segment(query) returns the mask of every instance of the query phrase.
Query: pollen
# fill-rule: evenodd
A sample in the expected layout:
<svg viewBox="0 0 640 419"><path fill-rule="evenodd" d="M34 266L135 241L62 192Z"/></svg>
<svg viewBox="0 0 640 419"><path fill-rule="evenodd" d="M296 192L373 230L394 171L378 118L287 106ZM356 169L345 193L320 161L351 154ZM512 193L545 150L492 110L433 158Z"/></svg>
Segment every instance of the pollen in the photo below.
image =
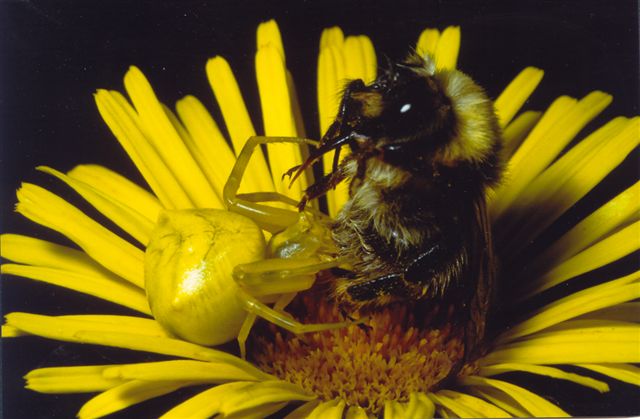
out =
<svg viewBox="0 0 640 419"><path fill-rule="evenodd" d="M360 406L373 415L382 412L386 401L408 402L411 393L433 391L450 376L458 374L464 356L463 333L451 320L453 309L436 305L432 307L419 307L415 304L393 304L369 314L366 323L323 332L294 335L267 324L254 339L252 352L256 362L266 371L316 394L320 400L326 401L336 399L344 400L348 406ZM344 319L344 315L335 303L309 294L297 299L287 310L305 323L335 322Z"/></svg>

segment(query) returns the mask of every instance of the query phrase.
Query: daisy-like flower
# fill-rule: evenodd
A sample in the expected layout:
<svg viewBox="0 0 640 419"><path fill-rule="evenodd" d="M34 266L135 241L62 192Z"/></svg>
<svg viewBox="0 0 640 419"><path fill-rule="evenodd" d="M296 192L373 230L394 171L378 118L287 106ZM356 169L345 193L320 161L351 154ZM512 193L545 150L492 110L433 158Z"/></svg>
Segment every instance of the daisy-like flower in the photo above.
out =
<svg viewBox="0 0 640 419"><path fill-rule="evenodd" d="M231 272L234 266L259 259L264 250L264 234L235 214L222 211L210 215L209 209L226 209L223 188L247 139L256 135L231 68L222 56L209 60L206 71L229 135L227 140L199 100L189 95L178 102L174 112L160 102L142 72L134 67L124 76L128 99L117 91L100 90L94 95L101 115L148 183L151 193L103 166L81 165L65 174L48 167L38 168L65 182L126 234L117 234L52 192L33 184L23 184L18 193L17 211L36 223L66 235L81 250L22 235L4 233L2 241L3 274L31 278L116 303L140 314L128 316L102 313L56 316L17 312L7 314L2 331L3 339L30 335L71 342L109 346L159 355L157 361L125 364L84 365L38 368L26 374L27 388L44 393L97 393L80 408L79 417L100 417L187 386L200 386L201 392L172 406L163 417L261 417L286 410L288 417L362 418L373 415L388 418L547 416L567 416L562 407L511 381L509 372L550 377L607 392L610 386L591 372L632 384L640 384L640 331L636 319L640 272L579 286L584 275L639 250L640 183L635 183L533 256L528 248L548 227L591 190L639 144L640 118L617 117L578 141L576 135L612 101L610 95L595 90L582 98L558 97L545 111L519 111L544 76L542 69L524 68L495 101L508 159L506 180L489 199L497 251L504 266L500 280L510 298L500 300L505 312L518 312L514 307L532 307L499 327L483 356L466 364L455 377L446 377L462 354L461 341L449 323L430 322L432 313L419 316L407 307L392 306L372 314L367 327L352 326L296 336L272 325L258 324L249 336L246 360L218 345L250 332L243 324L247 315ZM303 137L305 133L278 26L272 21L259 25L257 38L256 71L266 137ZM322 34L318 64L318 105L321 131L325 131L337 113L338 93L345 79L374 80L377 60L372 43L366 36L344 36L339 28L330 28ZM307 150L292 144L269 144L267 156L255 150L239 190L243 193L260 192L268 201L278 191L297 201L312 178L309 172L289 190L280 176L301 162ZM281 290L269 301L304 323L335 322L342 315L334 305L312 294ZM455 69L460 41L460 28L450 27L442 31L425 29L415 47L419 54L432 54L439 69ZM296 222L279 202L270 207L275 216L265 218L272 232ZM327 195L328 214L334 217L347 197L342 185ZM217 260L197 271L192 268L208 261L212 254ZM557 291L567 283L579 291Z"/></svg>

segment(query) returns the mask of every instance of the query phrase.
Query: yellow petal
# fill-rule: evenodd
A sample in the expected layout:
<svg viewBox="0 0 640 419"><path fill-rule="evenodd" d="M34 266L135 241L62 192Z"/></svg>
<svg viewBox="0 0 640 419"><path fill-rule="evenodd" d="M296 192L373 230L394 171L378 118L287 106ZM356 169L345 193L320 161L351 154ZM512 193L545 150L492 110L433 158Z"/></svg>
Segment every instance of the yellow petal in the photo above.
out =
<svg viewBox="0 0 640 419"><path fill-rule="evenodd" d="M326 48L332 45L337 46L341 46L344 40L343 31L338 26L324 29L321 35L320 44L320 49Z"/></svg>
<svg viewBox="0 0 640 419"><path fill-rule="evenodd" d="M437 46L440 35L439 30L435 29L424 29L420 35L416 45L416 51L419 55L423 57L428 54L433 57L435 55Z"/></svg>
<svg viewBox="0 0 640 419"><path fill-rule="evenodd" d="M145 293L138 288L116 277L112 278L52 268L11 264L3 264L0 271L4 275L14 275L40 281L86 294L127 307L145 314L151 314Z"/></svg>
<svg viewBox="0 0 640 419"><path fill-rule="evenodd" d="M471 393L489 402L516 417L529 417L530 415L517 401L510 396L496 389L484 387L480 388L480 387L475 386L470 388Z"/></svg>
<svg viewBox="0 0 640 419"><path fill-rule="evenodd" d="M447 409L442 406L438 406L437 409L438 415L444 419L455 418L457 418L457 416Z"/></svg>
<svg viewBox="0 0 640 419"><path fill-rule="evenodd" d="M316 397L309 394L296 385L283 381L274 380L255 383L245 387L241 391L227 395L223 400L220 407L220 413L226 416L244 411L267 404L294 400L309 401Z"/></svg>
<svg viewBox="0 0 640 419"><path fill-rule="evenodd" d="M190 136L191 141L185 143L201 169L213 187L218 197L222 198L222 190L235 161L235 156L222 135L214 120L199 100L192 96L187 96L177 102L176 109Z"/></svg>
<svg viewBox="0 0 640 419"><path fill-rule="evenodd" d="M120 199L120 197L105 195L83 182L73 179L54 169L44 166L40 166L36 168L43 172L53 175L71 187L103 214L129 234L141 244L146 245L149 239L149 235L155 224L127 204L125 200ZM126 199L126 196L121 197Z"/></svg>
<svg viewBox="0 0 640 419"><path fill-rule="evenodd" d="M53 319L59 320L47 324L58 325L55 327L70 327L75 330L86 329L86 330L109 331L119 330L124 333L134 333L142 337L169 337L166 333L155 320L141 317L116 315L76 315L54 316L44 316L26 313L12 313L10 319L15 322L20 322L25 331L32 334L38 334L29 332L30 330L37 331L32 323L42 320ZM40 326L35 325L36 329ZM9 316L6 321L9 322Z"/></svg>
<svg viewBox="0 0 640 419"><path fill-rule="evenodd" d="M551 270L528 283L521 295L523 299L541 292L574 277L593 270L619 259L637 250L640 246L638 239L640 236L640 221L638 221L595 244L556 266Z"/></svg>
<svg viewBox="0 0 640 419"><path fill-rule="evenodd" d="M341 97L340 93L342 92L346 81L346 74L344 58L342 52L342 46L331 45L321 49L318 57L317 84L317 90L320 130L322 136L334 120L336 116Z"/></svg>
<svg viewBox="0 0 640 419"><path fill-rule="evenodd" d="M160 107L161 107L166 117L178 135L181 142L186 146L188 141L191 141L190 134L186 128L176 114L167 106L164 103L160 103Z"/></svg>
<svg viewBox="0 0 640 419"><path fill-rule="evenodd" d="M120 93L103 90L98 90L94 97L99 111L102 117L132 160L164 207L171 208L188 208L194 206L167 166L150 143L141 129L138 116L127 101Z"/></svg>
<svg viewBox="0 0 640 419"><path fill-rule="evenodd" d="M401 403L394 401L389 401L389 400L385 402L383 418L386 419L405 419L405 411L404 407Z"/></svg>
<svg viewBox="0 0 640 419"><path fill-rule="evenodd" d="M549 247L531 263L537 272L544 272L553 264L557 264L576 254L609 234L628 222L636 221L640 213L640 181L635 184L608 202L593 213L584 219Z"/></svg>
<svg viewBox="0 0 640 419"><path fill-rule="evenodd" d="M409 403L406 404L405 409L405 413L406 419L429 419L434 417L435 411L435 405L427 395L423 393L414 392L410 394Z"/></svg>
<svg viewBox="0 0 640 419"><path fill-rule="evenodd" d="M542 115L542 112L532 111L526 111L520 115L512 122L507 125L503 132L503 154L506 160L512 156L515 151L538 123Z"/></svg>
<svg viewBox="0 0 640 419"><path fill-rule="evenodd" d="M544 75L544 71L534 67L527 67L519 73L503 91L495 101L495 107L501 127L506 127L540 83Z"/></svg>
<svg viewBox="0 0 640 419"><path fill-rule="evenodd" d="M195 142L190 133L176 114L169 108L162 103L162 107L166 115L178 134L183 144L195 162L194 170L199 170L203 175L209 188L214 193L209 196L210 201L207 205L207 208L215 208L220 209L224 208L221 188L217 186L207 172L205 172L201 163L203 157L198 154L199 150L194 146Z"/></svg>
<svg viewBox="0 0 640 419"><path fill-rule="evenodd" d="M511 232L509 241L503 244L513 254L534 238L544 229L600 182L608 174L640 143L640 117L629 120L618 117L570 150L529 185L513 208L509 210L510 225L519 224L515 234Z"/></svg>
<svg viewBox="0 0 640 419"><path fill-rule="evenodd" d="M270 136L284 136L293 137L297 136L295 122L291 110L291 100L288 87L287 78L287 73L284 60L278 49L271 45L260 47L256 54L256 75L260 94L265 135Z"/></svg>
<svg viewBox="0 0 640 419"><path fill-rule="evenodd" d="M85 253L81 251L46 241L21 235L11 234L2 234L0 237L0 253L2 257L18 263L52 268L102 277L106 279L118 278L98 264Z"/></svg>
<svg viewBox="0 0 640 419"><path fill-rule="evenodd" d="M567 380L596 390L602 393L610 391L607 383L588 377L577 374L565 372L557 368L539 365L511 363L506 363L487 366L481 368L479 374L483 376L491 376L507 372L518 371L528 372L534 374L546 376L558 379Z"/></svg>
<svg viewBox="0 0 640 419"><path fill-rule="evenodd" d="M363 80L365 84L369 84L375 79L377 70L376 57L375 50L372 43L368 37L361 35L357 36L349 36L345 39L342 52L344 58L348 57L345 61L345 77L350 80L355 79L359 79Z"/></svg>
<svg viewBox="0 0 640 419"><path fill-rule="evenodd" d="M332 37L328 35L321 40L321 47L318 62L318 104L321 134L325 133L331 123L335 120L341 97L341 93L347 81L351 79L361 79L367 84L376 78L377 68L375 50L369 38L365 36L350 36L344 39L341 30L338 35L334 35L332 42L327 41ZM330 215L335 215L348 198L348 185L345 181L327 193L327 202ZM325 174L332 172L332 165L334 153L329 153L323 157L323 166ZM345 147L341 152L341 160L350 153Z"/></svg>
<svg viewBox="0 0 640 419"><path fill-rule="evenodd" d="M246 388L250 388L252 383L240 382L235 382L217 386L202 392L180 404L164 414L161 419L179 419L186 418L195 419L200 418L205 419L213 417L219 413L226 398L231 396L232 397ZM243 419L258 419L268 417L284 407L287 403L270 403L227 415L223 416L226 418Z"/></svg>
<svg viewBox="0 0 640 419"><path fill-rule="evenodd" d="M242 390L252 384L249 382L234 382L214 387L199 393L176 406L164 414L161 418L166 419L200 418L204 419L212 417L218 413L223 399L229 395Z"/></svg>
<svg viewBox="0 0 640 419"><path fill-rule="evenodd" d="M110 367L110 365L92 365L94 366L62 367L42 368L30 371L25 377L27 383L25 387L31 390L43 393L59 394L62 393L76 393L104 391L124 383L123 380L116 378L105 378L102 374L105 368Z"/></svg>
<svg viewBox="0 0 640 419"><path fill-rule="evenodd" d="M498 342L507 342L539 331L569 319L597 310L640 298L640 270L630 275L579 291L551 303L539 310L528 319L512 327L499 337Z"/></svg>
<svg viewBox="0 0 640 419"><path fill-rule="evenodd" d="M293 78L291 72L287 70L287 84L290 95L291 101L291 107L294 120L297 134L301 137L306 138L306 131L304 125L304 121L302 109L300 105L297 92ZM306 171L307 179L314 179L310 174L312 175L312 171ZM306 157L303 149L303 159ZM310 181L307 183L311 183Z"/></svg>
<svg viewBox="0 0 640 419"><path fill-rule="evenodd" d="M278 403L274 403L264 404L247 410L243 410L229 415L224 415L225 419L262 419L266 418L271 417L277 412L289 404L288 402L282 402Z"/></svg>
<svg viewBox="0 0 640 419"><path fill-rule="evenodd" d="M260 23L258 27L256 36L257 40L256 44L258 50L264 47L271 46L276 49L284 61L285 59L285 52L279 28L275 20L272 19L268 21Z"/></svg>
<svg viewBox="0 0 640 419"><path fill-rule="evenodd" d="M123 176L104 167L97 165L79 165L67 173L70 178L87 184L104 195L122 202L126 203L151 222L155 222L162 208L158 199L146 190L135 184Z"/></svg>
<svg viewBox="0 0 640 419"><path fill-rule="evenodd" d="M598 310L581 316L580 319L612 320L616 321L633 322L640 318L640 302L630 302Z"/></svg>
<svg viewBox="0 0 640 419"><path fill-rule="evenodd" d="M225 363L207 362L188 360L164 361L110 366L103 371L103 377L126 380L165 381L188 381L208 383L220 383L228 381L253 381L264 378L264 373L257 374L255 369L248 370L237 366Z"/></svg>
<svg viewBox="0 0 640 419"><path fill-rule="evenodd" d="M12 326L4 325L2 325L0 334L2 338L9 338L25 336L26 334L20 330Z"/></svg>
<svg viewBox="0 0 640 419"><path fill-rule="evenodd" d="M371 83L377 76L377 61L374 47L368 36L348 36L343 43L335 44L330 48L321 53L319 58L318 91L318 97L319 103L325 103L328 109L320 112L321 126L321 132L324 133L336 116L341 97L340 93L348 80L361 79L366 83ZM327 201L329 214L335 216L349 198L349 182L341 182L332 190L327 193ZM332 172L334 151L323 156L323 169L325 174ZM340 157L340 163L351 151L346 147L342 147ZM329 97L320 98L321 92ZM321 75L320 71L326 71L326 75Z"/></svg>
<svg viewBox="0 0 640 419"><path fill-rule="evenodd" d="M500 346L490 353L480 361L482 366L502 363L564 364L609 362L618 363L627 363L640 362L640 351L638 347L638 336L640 336L640 326L633 324L626 324L611 322L603 322L599 325L588 327L578 327L575 322L566 322L566 326L554 331L536 334L518 342Z"/></svg>
<svg viewBox="0 0 640 419"><path fill-rule="evenodd" d="M118 386L108 390L91 399L85 403L78 413L78 418L98 418L119 411L128 407L159 396L170 393L184 386L190 385L190 383L132 381Z"/></svg>
<svg viewBox="0 0 640 419"><path fill-rule="evenodd" d="M346 419L369 419L369 417L364 409L358 406L349 406L346 413L345 418ZM430 419L425 417L424 417L426 419ZM288 417L285 419L289 419Z"/></svg>
<svg viewBox="0 0 640 419"><path fill-rule="evenodd" d="M461 403L459 403L446 396L442 395L439 392L435 394L429 394L429 396L436 405L440 406L453 413L456 417L463 418L474 418L479 417L477 412Z"/></svg>
<svg viewBox="0 0 640 419"><path fill-rule="evenodd" d="M307 417L307 419L322 419L326 418L331 419L341 419L345 408L345 402L342 400L336 399L319 404Z"/></svg>
<svg viewBox="0 0 640 419"><path fill-rule="evenodd" d="M376 79L377 75L377 58L373 44L370 39L366 36L361 35L357 37L359 43L360 49L362 53L364 64L364 72L361 77L365 83L372 83Z"/></svg>
<svg viewBox="0 0 640 419"><path fill-rule="evenodd" d="M223 57L218 56L209 60L206 65L206 70L209 81L217 101L219 105L236 154L239 153L247 139L255 135L255 130L248 113L237 82L228 63Z"/></svg>
<svg viewBox="0 0 640 419"><path fill-rule="evenodd" d="M61 233L69 238L77 244L92 258L113 273L142 288L144 283L143 270L143 263L144 255L142 251L119 237L91 219L78 209L62 199L43 188L26 183L17 191L18 201L16 210L31 220Z"/></svg>
<svg viewBox="0 0 640 419"><path fill-rule="evenodd" d="M555 336L556 332L568 331L568 335L571 333L582 333L580 334L590 333L594 330L608 330L614 333L616 328L623 328L618 330L619 333L624 333L627 328L636 326L637 321L612 320L606 319L594 319L586 318L582 317L572 319L559 323L544 330L530 337L523 338L522 340L524 341L533 337L540 337Z"/></svg>
<svg viewBox="0 0 640 419"><path fill-rule="evenodd" d="M295 120L292 111L291 99L289 94L286 69L283 57L274 46L268 45L259 49L256 54L256 73L261 103L265 135L273 137L279 136L290 137L297 137ZM301 198L306 182L303 178L300 182L294 182L289 191L289 182L281 177L291 168L302 163L302 159L300 147L294 144L274 144L268 148L269 161L276 190L295 199Z"/></svg>
<svg viewBox="0 0 640 419"><path fill-rule="evenodd" d="M321 134L325 133L330 125L335 120L341 97L340 93L343 90L346 79L345 59L342 52L342 43L338 46L332 44L325 48L321 49L318 60L318 100L319 118ZM329 191L326 196L330 216L335 216L348 197L348 187L344 181L334 190ZM332 172L332 165L335 151L323 156L323 173L326 174ZM341 155L343 158L347 150L341 150Z"/></svg>
<svg viewBox="0 0 640 419"><path fill-rule="evenodd" d="M238 85L229 65L223 57L216 57L209 60L206 65L207 76L219 106L236 155L240 152L249 138L256 135L256 133L248 113ZM256 150L247 169L247 175L241 189L243 192L268 191L274 191L274 185L264 155L261 150Z"/></svg>
<svg viewBox="0 0 640 419"><path fill-rule="evenodd" d="M508 180L498 191L496 198L493 202L492 212L496 218L514 202L532 180L550 164L563 149L584 126L611 103L611 96L595 90L577 103L571 98L562 97L556 100L543 116L540 122L509 161L506 176Z"/></svg>
<svg viewBox="0 0 640 419"><path fill-rule="evenodd" d="M6 324L31 334L57 340L101 345L155 353L203 361L218 362L224 362L254 371L259 371L249 363L225 352L162 336L144 334L138 329L128 328L119 323L98 322L87 316L47 316L28 313L20 313L16 312L6 315ZM270 376L263 373L265 378ZM122 316L111 316L115 318Z"/></svg>
<svg viewBox="0 0 640 419"><path fill-rule="evenodd" d="M306 419L308 416L315 408L319 404L318 400L313 400L303 404L303 405L298 408L294 410L285 417L285 419ZM365 416L363 419L369 419ZM357 419L362 419L359 416ZM357 418L355 417L353 419Z"/></svg>
<svg viewBox="0 0 640 419"><path fill-rule="evenodd" d="M449 26L443 31L438 40L438 43L435 54L436 68L443 69L451 70L456 68L457 60L460 47L460 27L456 26Z"/></svg>
<svg viewBox="0 0 640 419"><path fill-rule="evenodd" d="M527 390L513 384L498 380L475 376L470 376L461 380L463 385L486 387L490 389L496 389L508 395L533 416L550 417L565 417L569 416L566 412L539 396Z"/></svg>
<svg viewBox="0 0 640 419"><path fill-rule="evenodd" d="M220 203L214 192L188 150L164 109L154 93L150 84L140 70L135 67L131 67L125 76L124 80L126 89L139 116L140 122L150 141L154 146L160 156L196 207L214 207Z"/></svg>
<svg viewBox="0 0 640 419"><path fill-rule="evenodd" d="M474 414L474 417L497 418L502 418L511 417L508 413L498 407L479 398L466 394L450 390L441 390L436 395L442 399L446 399L447 403L452 406L449 409L455 412L454 405L462 407Z"/></svg>
<svg viewBox="0 0 640 419"><path fill-rule="evenodd" d="M577 364L577 366L591 370L610 377L633 385L640 386L640 368L636 366L628 364L618 364L612 363L610 364Z"/></svg>

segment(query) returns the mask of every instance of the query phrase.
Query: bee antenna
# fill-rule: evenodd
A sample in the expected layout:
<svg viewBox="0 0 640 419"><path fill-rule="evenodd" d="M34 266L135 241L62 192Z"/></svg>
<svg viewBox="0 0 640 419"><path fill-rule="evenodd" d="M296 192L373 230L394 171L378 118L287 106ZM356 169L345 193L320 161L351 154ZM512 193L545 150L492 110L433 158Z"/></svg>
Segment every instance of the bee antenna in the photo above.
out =
<svg viewBox="0 0 640 419"><path fill-rule="evenodd" d="M382 71L387 74L393 73L394 71L394 62L387 54L383 54L383 59L384 63Z"/></svg>

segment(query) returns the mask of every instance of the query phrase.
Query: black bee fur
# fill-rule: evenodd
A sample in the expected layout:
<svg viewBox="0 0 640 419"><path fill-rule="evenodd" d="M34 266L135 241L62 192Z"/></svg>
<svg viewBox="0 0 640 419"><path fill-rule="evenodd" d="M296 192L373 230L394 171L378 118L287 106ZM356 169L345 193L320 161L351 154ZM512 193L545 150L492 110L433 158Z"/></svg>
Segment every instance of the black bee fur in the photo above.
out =
<svg viewBox="0 0 640 419"><path fill-rule="evenodd" d="M340 162L334 159L334 170L307 190L301 206L346 179L350 182L350 198L337 216L332 232L341 257L352 262L353 274L336 280L334 287L335 297L339 303L355 310L385 305L397 301L427 299L458 302L479 325L473 333L482 336L493 278L494 264L490 229L486 217L486 191L499 181L502 170L500 159L501 135L493 104L484 91L468 76L458 70L437 70L431 58L412 54L403 62L392 66L368 86L360 80L351 81L345 88L337 118L300 171L329 151L349 146L352 153Z"/></svg>

